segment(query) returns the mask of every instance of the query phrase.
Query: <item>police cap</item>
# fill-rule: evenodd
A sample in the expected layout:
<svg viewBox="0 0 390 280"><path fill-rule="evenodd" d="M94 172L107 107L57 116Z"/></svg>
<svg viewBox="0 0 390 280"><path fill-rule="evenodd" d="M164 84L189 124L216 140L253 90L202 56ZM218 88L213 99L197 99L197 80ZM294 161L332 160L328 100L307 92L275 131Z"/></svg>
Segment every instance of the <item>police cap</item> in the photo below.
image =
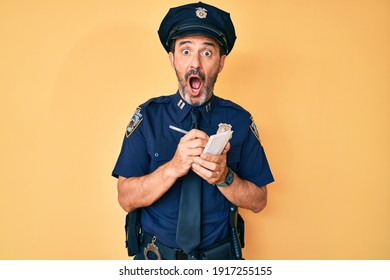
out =
<svg viewBox="0 0 390 280"><path fill-rule="evenodd" d="M230 14L213 6L199 2L171 8L166 15L161 23L158 33L161 42L166 51L169 52L172 41L180 37L188 35L204 35L212 38L219 42L225 51L225 54L229 54L233 48L236 38L235 29L230 17Z"/></svg>

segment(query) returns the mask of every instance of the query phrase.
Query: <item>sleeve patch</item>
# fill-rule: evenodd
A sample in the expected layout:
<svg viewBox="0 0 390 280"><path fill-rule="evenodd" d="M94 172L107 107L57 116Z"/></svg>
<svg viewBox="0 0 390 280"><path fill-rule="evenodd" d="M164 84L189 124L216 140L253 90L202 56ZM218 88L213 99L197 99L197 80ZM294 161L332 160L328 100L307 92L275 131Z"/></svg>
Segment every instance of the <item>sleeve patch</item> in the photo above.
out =
<svg viewBox="0 0 390 280"><path fill-rule="evenodd" d="M251 121L250 128L252 132L253 133L260 143L261 144L259 133L256 125L252 116L250 117Z"/></svg>
<svg viewBox="0 0 390 280"><path fill-rule="evenodd" d="M143 117L141 113L141 109L139 106L134 113L127 127L126 132L126 137L128 138L135 130L142 121Z"/></svg>

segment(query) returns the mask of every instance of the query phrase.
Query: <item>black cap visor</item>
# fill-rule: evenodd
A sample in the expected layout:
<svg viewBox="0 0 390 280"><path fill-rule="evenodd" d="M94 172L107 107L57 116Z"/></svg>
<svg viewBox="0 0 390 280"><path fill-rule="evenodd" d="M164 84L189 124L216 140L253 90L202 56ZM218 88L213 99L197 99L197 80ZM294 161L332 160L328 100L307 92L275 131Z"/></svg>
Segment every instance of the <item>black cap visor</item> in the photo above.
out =
<svg viewBox="0 0 390 280"><path fill-rule="evenodd" d="M169 48L172 41L180 37L188 35L204 35L212 38L216 40L224 49L226 54L230 53L229 52L227 41L225 34L217 29L208 24L194 23L180 23L173 27L168 37L165 45Z"/></svg>

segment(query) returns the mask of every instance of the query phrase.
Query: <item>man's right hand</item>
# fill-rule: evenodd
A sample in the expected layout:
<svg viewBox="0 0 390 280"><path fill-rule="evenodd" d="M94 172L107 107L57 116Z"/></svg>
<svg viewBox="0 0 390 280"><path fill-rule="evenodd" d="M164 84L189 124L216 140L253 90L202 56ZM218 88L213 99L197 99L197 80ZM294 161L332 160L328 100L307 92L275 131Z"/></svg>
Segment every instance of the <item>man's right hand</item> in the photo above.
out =
<svg viewBox="0 0 390 280"><path fill-rule="evenodd" d="M189 169L190 169L195 157L200 156L202 153L207 143L209 136L204 132L200 130L196 129L192 129L185 135L181 139L179 143L174 156L170 162L172 167L174 168L177 173L177 177L181 177L188 173Z"/></svg>

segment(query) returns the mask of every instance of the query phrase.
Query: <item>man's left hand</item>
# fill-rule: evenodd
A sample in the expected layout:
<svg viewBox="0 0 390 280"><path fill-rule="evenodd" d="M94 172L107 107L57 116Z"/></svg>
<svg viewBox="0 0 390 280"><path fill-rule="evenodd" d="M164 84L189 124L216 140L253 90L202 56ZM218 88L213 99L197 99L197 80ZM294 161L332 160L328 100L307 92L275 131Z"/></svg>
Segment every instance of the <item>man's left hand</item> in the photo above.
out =
<svg viewBox="0 0 390 280"><path fill-rule="evenodd" d="M209 183L213 185L224 182L228 172L226 156L230 148L230 143L227 143L221 155L202 154L198 157L194 157L194 162L191 167L193 171Z"/></svg>

